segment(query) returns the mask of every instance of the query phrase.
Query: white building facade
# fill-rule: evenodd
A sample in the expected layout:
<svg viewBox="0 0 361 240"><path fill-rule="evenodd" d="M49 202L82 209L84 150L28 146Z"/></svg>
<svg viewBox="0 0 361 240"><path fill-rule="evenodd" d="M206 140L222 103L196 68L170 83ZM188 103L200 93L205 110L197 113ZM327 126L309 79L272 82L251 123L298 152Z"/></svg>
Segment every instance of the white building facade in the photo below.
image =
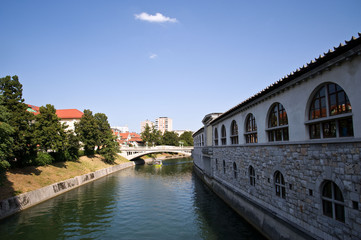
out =
<svg viewBox="0 0 361 240"><path fill-rule="evenodd" d="M242 216L268 237L274 239L360 239L361 233L361 42L360 35L328 52L231 109L222 114L208 114L203 120L204 127L194 134L194 145L193 158L198 173L207 184Z"/></svg>

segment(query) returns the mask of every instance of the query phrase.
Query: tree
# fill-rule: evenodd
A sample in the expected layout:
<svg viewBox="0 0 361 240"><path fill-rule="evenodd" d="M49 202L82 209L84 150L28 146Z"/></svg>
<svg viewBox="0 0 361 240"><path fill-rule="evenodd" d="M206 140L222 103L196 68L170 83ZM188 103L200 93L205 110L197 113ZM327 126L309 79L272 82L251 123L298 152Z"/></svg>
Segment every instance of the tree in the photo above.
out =
<svg viewBox="0 0 361 240"><path fill-rule="evenodd" d="M175 146L179 145L179 139L178 134L173 131L166 131L163 136L162 139L162 143L165 145Z"/></svg>
<svg viewBox="0 0 361 240"><path fill-rule="evenodd" d="M40 114L36 115L34 126L34 133L35 141L41 151L47 153L50 149L54 152L63 152L65 145L66 141L66 137L65 132L66 126L61 124L60 119L56 114L56 110L53 105L47 104L45 107L41 106L39 110Z"/></svg>
<svg viewBox="0 0 361 240"><path fill-rule="evenodd" d="M103 156L105 161L109 163L113 163L117 152L117 148L118 144L115 140L115 136L114 136L109 123L108 120L107 116L103 113L96 113L94 116L95 119L98 127L98 137L97 141L98 149L98 153L99 153Z"/></svg>
<svg viewBox="0 0 361 240"><path fill-rule="evenodd" d="M142 133L141 131L141 137L143 141L144 142L148 142L146 143L151 144L151 129L147 123L144 129Z"/></svg>
<svg viewBox="0 0 361 240"><path fill-rule="evenodd" d="M75 131L83 145L85 155L90 156L94 154L95 147L98 142L99 134L97 122L92 113L92 111L85 109L82 117L79 122L75 124Z"/></svg>
<svg viewBox="0 0 361 240"><path fill-rule="evenodd" d="M14 130L9 124L8 122L9 120L10 114L7 110L7 109L3 104L3 97L4 96L0 95L0 172L6 169L11 166L7 160L12 153L13 143L13 139L11 135L13 134Z"/></svg>
<svg viewBox="0 0 361 240"><path fill-rule="evenodd" d="M79 138L73 131L70 131L66 132L65 150L64 152L65 158L65 159L70 161L74 161L78 160L79 156L79 151L80 147Z"/></svg>
<svg viewBox="0 0 361 240"><path fill-rule="evenodd" d="M7 110L9 112L10 116L8 123L13 129L11 136L13 140L12 151L8 157L8 161L13 165L22 166L29 165L36 155L36 146L33 141L33 136L31 123L34 119L34 115L26 110L28 105L24 104L24 100L22 97L22 85L19 81L17 76L9 77L11 76L7 76L0 79L0 91L3 96L3 105Z"/></svg>
<svg viewBox="0 0 361 240"><path fill-rule="evenodd" d="M160 131L155 128L155 126L152 126L152 130L151 139L152 144L157 145L161 145L162 143L162 135Z"/></svg>
<svg viewBox="0 0 361 240"><path fill-rule="evenodd" d="M184 133L180 135L179 140L183 142L184 146L193 146L193 141L192 132L190 131L185 131Z"/></svg>

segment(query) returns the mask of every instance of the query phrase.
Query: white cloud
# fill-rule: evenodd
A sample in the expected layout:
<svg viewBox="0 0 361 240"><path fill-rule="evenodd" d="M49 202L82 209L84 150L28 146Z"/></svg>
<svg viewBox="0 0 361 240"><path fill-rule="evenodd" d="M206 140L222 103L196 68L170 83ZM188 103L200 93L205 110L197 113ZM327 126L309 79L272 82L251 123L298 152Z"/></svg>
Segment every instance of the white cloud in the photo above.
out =
<svg viewBox="0 0 361 240"><path fill-rule="evenodd" d="M170 22L174 23L178 21L177 20L176 18L170 18L165 16L160 13L156 13L155 15L151 15L147 13L143 12L139 14L135 14L135 19L138 19L143 21L154 22L159 23Z"/></svg>
<svg viewBox="0 0 361 240"><path fill-rule="evenodd" d="M152 54L148 57L151 59L154 59L158 57L158 55L156 54Z"/></svg>

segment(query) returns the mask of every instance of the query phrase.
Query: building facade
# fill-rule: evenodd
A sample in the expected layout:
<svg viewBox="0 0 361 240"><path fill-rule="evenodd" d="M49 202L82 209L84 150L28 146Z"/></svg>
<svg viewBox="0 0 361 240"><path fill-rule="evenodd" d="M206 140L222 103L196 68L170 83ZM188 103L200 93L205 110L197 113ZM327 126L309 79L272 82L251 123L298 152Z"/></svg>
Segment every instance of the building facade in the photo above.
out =
<svg viewBox="0 0 361 240"><path fill-rule="evenodd" d="M194 148L193 155L195 168L200 177L224 200L241 215L270 239L360 239L361 233L361 85L361 41L360 33L358 38L353 38L323 55L241 103L223 114L215 113L206 115L203 120L204 127L194 133Z"/></svg>
<svg viewBox="0 0 361 240"><path fill-rule="evenodd" d="M165 131L172 131L173 129L172 123L172 119L167 117L160 117L155 120L155 125L156 129L160 131L163 135Z"/></svg>
<svg viewBox="0 0 361 240"><path fill-rule="evenodd" d="M146 125L148 125L152 130L153 125L154 127L154 122L151 121L147 119L147 120L141 122L141 131L139 132L143 132L145 129Z"/></svg>

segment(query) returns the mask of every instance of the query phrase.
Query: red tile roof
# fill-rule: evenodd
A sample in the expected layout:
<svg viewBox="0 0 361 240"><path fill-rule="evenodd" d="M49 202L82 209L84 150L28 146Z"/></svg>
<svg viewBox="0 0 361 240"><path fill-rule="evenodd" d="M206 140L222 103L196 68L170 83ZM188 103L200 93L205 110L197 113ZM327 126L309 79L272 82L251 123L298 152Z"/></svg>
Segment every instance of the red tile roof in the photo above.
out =
<svg viewBox="0 0 361 240"><path fill-rule="evenodd" d="M59 109L55 111L57 115L60 119L80 119L82 116L83 114L84 113L76 109ZM28 104L29 108L31 108L31 110L28 109L28 111L34 113L32 114L36 115L40 114L39 109L39 107L32 105Z"/></svg>
<svg viewBox="0 0 361 240"><path fill-rule="evenodd" d="M56 114L57 114L59 118L64 119L79 119L83 116L83 112L80 111L76 109L58 109L60 110L56 110Z"/></svg>

